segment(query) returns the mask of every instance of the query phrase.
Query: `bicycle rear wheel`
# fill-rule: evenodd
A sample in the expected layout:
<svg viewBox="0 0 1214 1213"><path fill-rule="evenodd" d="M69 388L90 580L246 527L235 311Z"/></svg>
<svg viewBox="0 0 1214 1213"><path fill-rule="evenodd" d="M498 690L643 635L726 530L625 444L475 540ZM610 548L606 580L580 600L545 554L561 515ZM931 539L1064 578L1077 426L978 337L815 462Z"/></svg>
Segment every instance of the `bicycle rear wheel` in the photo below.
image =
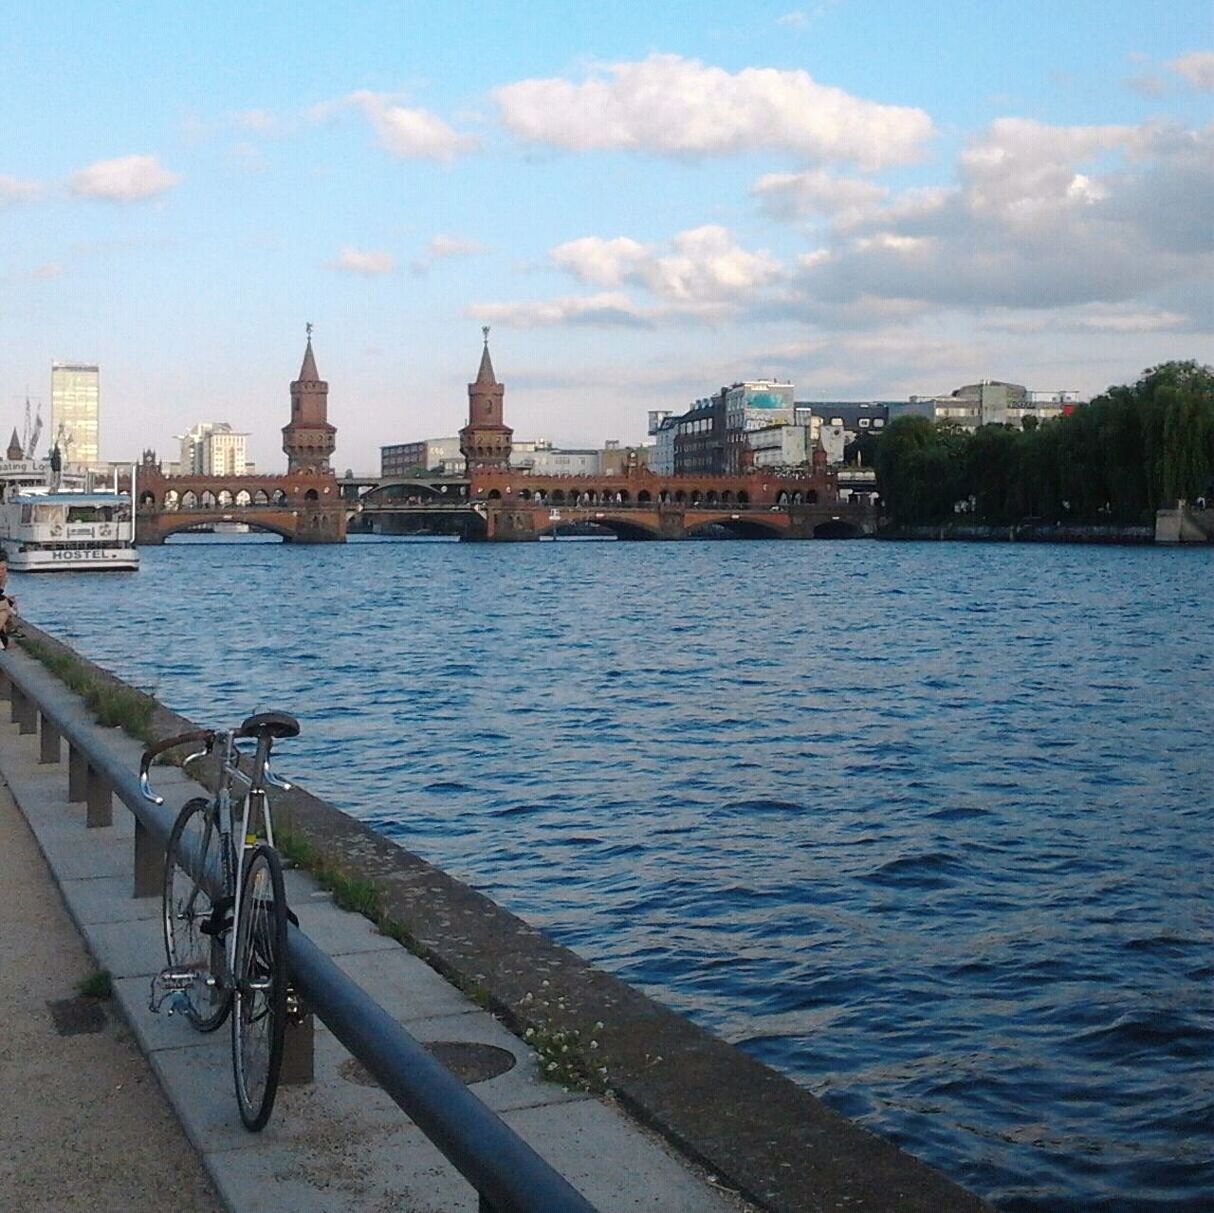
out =
<svg viewBox="0 0 1214 1213"><path fill-rule="evenodd" d="M287 911L281 863L275 850L263 843L253 849L246 866L241 886L233 978L234 1002L232 1045L236 1092L242 1120L249 1131L259 1131L267 1123L274 1104L281 1066L287 1008Z"/></svg>
<svg viewBox="0 0 1214 1213"><path fill-rule="evenodd" d="M184 805L175 822L166 851L163 894L163 928L168 966L172 969L191 969L197 974L194 983L184 991L186 1019L201 1032L215 1031L223 1022L231 1006L231 994L222 979L224 967L223 934L210 933L215 929L212 900L206 889L194 878L188 860L192 854L203 867L215 858L222 860L218 853L221 840L205 798L193 798Z"/></svg>

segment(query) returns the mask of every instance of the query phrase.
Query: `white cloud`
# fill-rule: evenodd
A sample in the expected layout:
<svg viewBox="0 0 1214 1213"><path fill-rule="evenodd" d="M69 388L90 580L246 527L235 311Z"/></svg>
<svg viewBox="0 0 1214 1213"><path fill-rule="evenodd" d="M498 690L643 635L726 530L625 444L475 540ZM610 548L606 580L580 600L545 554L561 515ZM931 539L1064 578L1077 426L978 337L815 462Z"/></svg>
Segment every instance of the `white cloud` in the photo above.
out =
<svg viewBox="0 0 1214 1213"><path fill-rule="evenodd" d="M776 218L793 219L814 215L837 216L844 220L863 214L888 197L889 191L886 187L865 180L837 176L819 168L799 173L774 173L765 175L756 182L751 191L759 199L766 210Z"/></svg>
<svg viewBox="0 0 1214 1213"><path fill-rule="evenodd" d="M611 240L589 236L560 246L552 251L553 262L583 281L604 286L637 285L664 299L680 304L735 304L779 279L784 271L778 261L764 251L752 252L737 245L728 229L715 225L707 225L675 235L667 252L622 236Z"/></svg>
<svg viewBox="0 0 1214 1213"><path fill-rule="evenodd" d="M395 260L389 252L360 250L350 246L344 246L338 259L330 264L332 268L366 276L378 276L392 273L396 267Z"/></svg>
<svg viewBox="0 0 1214 1213"><path fill-rule="evenodd" d="M32 201L40 197L43 191L41 183L35 181L15 178L10 176L0 175L0 204Z"/></svg>
<svg viewBox="0 0 1214 1213"><path fill-rule="evenodd" d="M154 155L129 155L123 157L97 162L73 174L68 181L68 190L79 196L122 202L141 201L165 192L180 182L181 176L165 168Z"/></svg>
<svg viewBox="0 0 1214 1213"><path fill-rule="evenodd" d="M748 68L735 73L676 55L655 54L642 61L612 64L580 83L558 78L525 80L496 89L494 97L505 125L520 139L573 150L634 149L669 155L738 153L763 148L791 151L809 160L851 161L868 168L914 160L933 131L931 120L922 109L878 104L816 82L806 71Z"/></svg>
<svg viewBox="0 0 1214 1213"><path fill-rule="evenodd" d="M427 273L433 264L439 261L477 255L487 251L486 246L477 241L444 234L436 234L428 243L424 252L410 263L413 273L420 275Z"/></svg>
<svg viewBox="0 0 1214 1213"><path fill-rule="evenodd" d="M604 292L592 296L564 297L551 300L476 304L468 309L468 315L485 323L521 328L545 327L570 324L637 327L648 327L653 320L633 304L626 294L615 292Z"/></svg>
<svg viewBox="0 0 1214 1213"><path fill-rule="evenodd" d="M1208 91L1214 91L1214 51L1199 51L1189 53L1169 62L1167 66L1187 80L1193 87Z"/></svg>
<svg viewBox="0 0 1214 1213"><path fill-rule="evenodd" d="M619 237L610 239L594 236L577 239L563 244L552 250L551 257L556 264L583 281L604 286L621 286L652 256L650 250L644 245L628 237Z"/></svg>
<svg viewBox="0 0 1214 1213"><path fill-rule="evenodd" d="M1027 120L1006 118L993 123L961 154L956 186L905 195L871 211L846 231L836 230L831 256L801 270L802 297L819 305L844 303L864 296L959 307L1041 309L1082 304L1134 304L1127 314L1150 314L1152 292L1172 291L1178 299L1214 272L1214 127L1195 132L1167 125L1055 127Z"/></svg>
<svg viewBox="0 0 1214 1213"><path fill-rule="evenodd" d="M381 147L396 157L449 161L476 148L478 143L477 137L458 132L436 115L424 109L406 107L395 102L390 95L361 89L349 95L341 104L355 107L363 113L376 133ZM314 113L322 117L332 110L333 106L321 106Z"/></svg>

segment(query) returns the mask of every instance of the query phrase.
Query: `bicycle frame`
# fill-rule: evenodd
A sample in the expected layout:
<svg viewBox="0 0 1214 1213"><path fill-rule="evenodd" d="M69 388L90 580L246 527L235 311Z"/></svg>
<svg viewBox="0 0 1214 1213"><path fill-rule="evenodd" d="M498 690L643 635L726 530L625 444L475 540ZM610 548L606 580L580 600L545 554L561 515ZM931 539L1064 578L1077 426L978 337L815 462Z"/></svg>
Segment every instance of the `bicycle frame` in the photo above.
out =
<svg viewBox="0 0 1214 1213"><path fill-rule="evenodd" d="M213 828L219 842L221 871L226 891L231 890L232 920L224 941L222 981L229 989L234 981L236 944L243 907L241 894L247 856L263 840L274 848L273 821L266 789L268 785L287 790L293 785L273 774L270 765L271 737L263 734L257 741L255 751L242 750L237 743L237 729L204 734L207 747L182 759L182 767L209 755L218 743L220 750L219 782L206 811L208 825L199 859L204 866ZM141 785L145 796L157 804L164 801L151 790L146 764L141 773ZM239 818L235 812L233 790L235 780L245 785L245 791L239 798ZM252 758L252 775L241 769L241 760ZM240 845L232 845L238 836Z"/></svg>

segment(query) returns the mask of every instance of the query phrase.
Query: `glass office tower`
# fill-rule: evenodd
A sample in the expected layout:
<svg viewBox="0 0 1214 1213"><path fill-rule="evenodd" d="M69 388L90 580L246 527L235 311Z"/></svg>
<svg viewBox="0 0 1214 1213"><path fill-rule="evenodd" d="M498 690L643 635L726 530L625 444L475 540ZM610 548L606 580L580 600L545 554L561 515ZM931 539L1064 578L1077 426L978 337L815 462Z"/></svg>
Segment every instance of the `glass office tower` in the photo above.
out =
<svg viewBox="0 0 1214 1213"><path fill-rule="evenodd" d="M59 444L65 462L84 464L96 463L99 458L99 366L54 362L52 366L50 446Z"/></svg>

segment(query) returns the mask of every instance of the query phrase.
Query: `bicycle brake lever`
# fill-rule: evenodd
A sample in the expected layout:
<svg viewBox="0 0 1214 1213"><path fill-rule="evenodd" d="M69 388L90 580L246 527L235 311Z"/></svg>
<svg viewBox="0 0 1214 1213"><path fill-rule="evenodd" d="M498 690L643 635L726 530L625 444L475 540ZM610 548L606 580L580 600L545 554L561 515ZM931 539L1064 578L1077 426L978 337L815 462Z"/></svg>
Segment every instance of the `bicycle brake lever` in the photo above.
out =
<svg viewBox="0 0 1214 1213"><path fill-rule="evenodd" d="M293 786L290 782L275 775L272 771L267 758L263 768L265 780L270 785L283 790L291 790Z"/></svg>
<svg viewBox="0 0 1214 1213"><path fill-rule="evenodd" d="M153 791L150 785L148 771L142 771L140 775L140 789L144 798L153 804L158 806L164 804L164 799Z"/></svg>

